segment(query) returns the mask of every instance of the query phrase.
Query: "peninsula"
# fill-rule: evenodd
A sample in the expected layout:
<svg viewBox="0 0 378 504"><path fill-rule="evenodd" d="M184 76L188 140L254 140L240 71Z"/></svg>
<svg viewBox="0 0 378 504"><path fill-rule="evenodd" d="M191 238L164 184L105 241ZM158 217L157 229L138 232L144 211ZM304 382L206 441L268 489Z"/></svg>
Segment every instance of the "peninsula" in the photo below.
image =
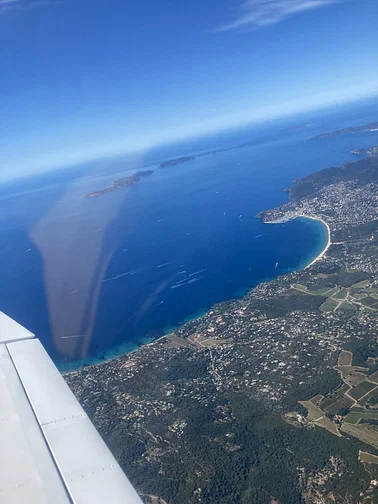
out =
<svg viewBox="0 0 378 504"><path fill-rule="evenodd" d="M120 358L66 375L65 379L102 435L141 496L157 496L169 504L303 503L307 504L342 503L365 504L377 502L378 460L378 349L377 336L378 314L378 156L374 147L367 157L339 167L326 169L294 182L289 191L290 201L279 207L261 212L258 217L268 223L303 216L322 219L329 226L330 242L326 252L307 268L291 272L259 285L242 298L219 303L200 318L189 322L156 341Z"/></svg>
<svg viewBox="0 0 378 504"><path fill-rule="evenodd" d="M378 120L377 122L369 123L364 125L347 127L342 129L323 133L310 137L309 140L315 140L320 139L331 138L340 135L347 134L351 134L359 132L368 131L378 131Z"/></svg>
<svg viewBox="0 0 378 504"><path fill-rule="evenodd" d="M366 149L367 148L355 149L351 150L350 153L356 155L363 155L365 154L375 156L373 155L378 155L378 147L373 147Z"/></svg>

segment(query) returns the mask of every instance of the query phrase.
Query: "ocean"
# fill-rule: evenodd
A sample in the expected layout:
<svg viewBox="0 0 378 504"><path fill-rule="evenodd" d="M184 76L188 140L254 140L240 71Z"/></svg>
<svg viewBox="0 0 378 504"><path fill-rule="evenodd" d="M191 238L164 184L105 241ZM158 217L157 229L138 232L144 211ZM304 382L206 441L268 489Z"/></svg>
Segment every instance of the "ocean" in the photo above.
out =
<svg viewBox="0 0 378 504"><path fill-rule="evenodd" d="M85 164L2 184L0 188L0 309L34 332L41 340L52 357L63 370L93 363L133 350L172 330L179 325L206 312L214 303L241 296L261 282L305 266L323 249L327 240L327 231L321 222L299 218L282 224L264 224L254 217L258 212L285 203L288 197L284 190L296 179L321 169L357 159L349 150L377 145L378 132L364 132L311 141L309 137L322 132L378 120L378 102L369 101L348 107L338 107L258 125L244 127L202 138L160 147L147 152ZM134 185L91 198L83 198L87 193L107 187L112 181L142 169L154 169L154 173ZM179 156L199 153L195 160L173 167L158 169L160 162Z"/></svg>

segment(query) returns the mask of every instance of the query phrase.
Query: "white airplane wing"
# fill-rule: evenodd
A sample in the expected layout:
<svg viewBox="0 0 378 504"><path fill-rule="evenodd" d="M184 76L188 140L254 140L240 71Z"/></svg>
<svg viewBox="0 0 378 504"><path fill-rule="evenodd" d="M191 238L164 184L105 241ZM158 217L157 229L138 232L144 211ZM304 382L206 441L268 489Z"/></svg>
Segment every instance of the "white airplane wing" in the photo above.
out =
<svg viewBox="0 0 378 504"><path fill-rule="evenodd" d="M4 314L0 312L0 502L4 504L141 504L141 500L100 436L39 341L33 334Z"/></svg>

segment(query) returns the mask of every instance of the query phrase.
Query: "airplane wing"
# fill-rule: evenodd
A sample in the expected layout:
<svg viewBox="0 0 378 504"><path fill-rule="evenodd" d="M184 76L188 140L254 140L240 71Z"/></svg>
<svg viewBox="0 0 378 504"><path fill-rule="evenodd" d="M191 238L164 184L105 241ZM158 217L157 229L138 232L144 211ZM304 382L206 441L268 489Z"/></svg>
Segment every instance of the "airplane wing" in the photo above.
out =
<svg viewBox="0 0 378 504"><path fill-rule="evenodd" d="M100 436L39 341L34 335L0 311L0 502L4 504L141 504L141 500Z"/></svg>

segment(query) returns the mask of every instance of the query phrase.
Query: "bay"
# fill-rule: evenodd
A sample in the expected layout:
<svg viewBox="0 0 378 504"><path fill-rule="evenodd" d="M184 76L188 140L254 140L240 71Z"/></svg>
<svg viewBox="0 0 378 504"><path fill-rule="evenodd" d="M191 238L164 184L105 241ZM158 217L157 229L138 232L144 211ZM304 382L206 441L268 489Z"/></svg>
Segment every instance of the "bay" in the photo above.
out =
<svg viewBox="0 0 378 504"><path fill-rule="evenodd" d="M320 132L376 120L376 110L370 102L346 109L342 107L255 126L246 127L121 158L104 160L5 184L0 187L0 309L33 331L41 340L55 361L73 367L92 363L127 352L153 340L184 322L202 314L217 302L241 296L260 282L305 266L322 251L327 240L326 228L317 221L299 218L285 223L266 225L254 217L259 211L277 206L288 200L284 190L295 179L321 169L357 159L349 151L354 148L368 147L377 143L377 134L365 132L309 142L309 137ZM117 178L131 174L147 166L155 172L134 185L91 198L83 198L86 193L104 188ZM170 168L158 169L159 162L181 155L205 152L192 161ZM304 128L287 131L287 126L309 124Z"/></svg>

